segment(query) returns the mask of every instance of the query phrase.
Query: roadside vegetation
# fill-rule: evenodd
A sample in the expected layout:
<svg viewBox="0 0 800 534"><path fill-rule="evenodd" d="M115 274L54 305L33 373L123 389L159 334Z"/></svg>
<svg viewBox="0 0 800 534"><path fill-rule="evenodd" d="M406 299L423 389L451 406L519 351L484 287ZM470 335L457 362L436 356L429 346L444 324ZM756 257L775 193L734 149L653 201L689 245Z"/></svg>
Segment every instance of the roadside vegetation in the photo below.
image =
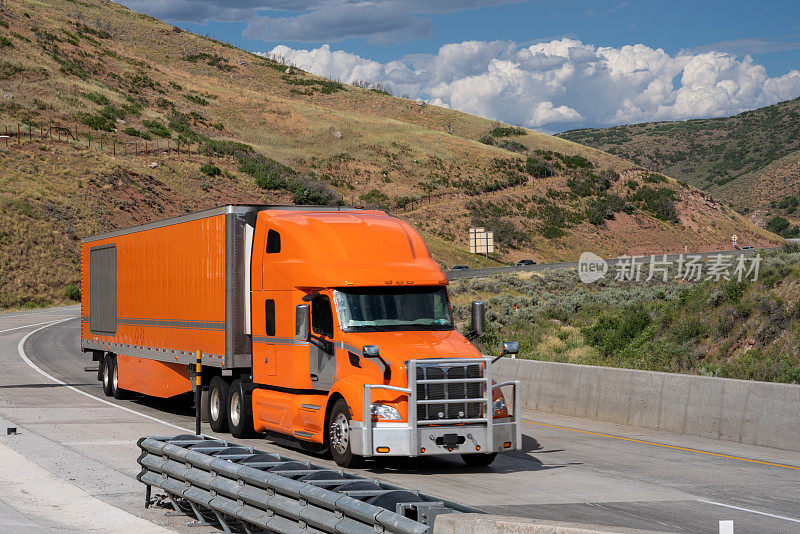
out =
<svg viewBox="0 0 800 534"><path fill-rule="evenodd" d="M484 354L499 354L503 340L519 340L521 358L582 364L800 384L800 249L792 246L780 251L763 253L758 280L703 281L698 283L676 282L672 271L667 281L620 282L613 280L613 268L603 280L591 285L581 284L574 270L547 271L526 276L505 275L482 279L455 281L450 287L456 318L468 329L469 301L479 299L488 301L487 333L481 344Z"/></svg>

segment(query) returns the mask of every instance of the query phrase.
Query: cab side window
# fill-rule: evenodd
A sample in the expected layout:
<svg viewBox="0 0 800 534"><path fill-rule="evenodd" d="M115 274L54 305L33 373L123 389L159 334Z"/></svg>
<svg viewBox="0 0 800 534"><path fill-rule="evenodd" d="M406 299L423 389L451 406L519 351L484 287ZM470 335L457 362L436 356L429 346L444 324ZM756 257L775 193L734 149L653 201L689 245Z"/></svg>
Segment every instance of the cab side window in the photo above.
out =
<svg viewBox="0 0 800 534"><path fill-rule="evenodd" d="M333 317L331 303L329 297L325 295L318 295L313 299L311 312L312 326L314 333L332 338L333 336Z"/></svg>

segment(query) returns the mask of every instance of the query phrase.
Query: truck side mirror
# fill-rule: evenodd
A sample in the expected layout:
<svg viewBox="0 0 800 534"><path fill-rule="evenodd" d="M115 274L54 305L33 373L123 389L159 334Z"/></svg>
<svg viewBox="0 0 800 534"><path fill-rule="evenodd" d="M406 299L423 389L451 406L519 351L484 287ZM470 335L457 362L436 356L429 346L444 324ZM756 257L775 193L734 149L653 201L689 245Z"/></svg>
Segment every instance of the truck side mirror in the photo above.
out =
<svg viewBox="0 0 800 534"><path fill-rule="evenodd" d="M310 306L306 304L296 305L296 339L300 341L308 341L310 330Z"/></svg>
<svg viewBox="0 0 800 534"><path fill-rule="evenodd" d="M503 342L503 350L501 354L493 359L491 363L494 363L501 359L503 356L510 355L514 357L518 353L519 349L519 342Z"/></svg>
<svg viewBox="0 0 800 534"><path fill-rule="evenodd" d="M385 380L390 380L391 376L391 368L388 362L380 356L379 345L365 345L362 350L363 357L370 359L377 359L380 363Z"/></svg>
<svg viewBox="0 0 800 534"><path fill-rule="evenodd" d="M481 301L473 301L471 307L471 329L473 334L477 337L483 336L485 332L485 302Z"/></svg>

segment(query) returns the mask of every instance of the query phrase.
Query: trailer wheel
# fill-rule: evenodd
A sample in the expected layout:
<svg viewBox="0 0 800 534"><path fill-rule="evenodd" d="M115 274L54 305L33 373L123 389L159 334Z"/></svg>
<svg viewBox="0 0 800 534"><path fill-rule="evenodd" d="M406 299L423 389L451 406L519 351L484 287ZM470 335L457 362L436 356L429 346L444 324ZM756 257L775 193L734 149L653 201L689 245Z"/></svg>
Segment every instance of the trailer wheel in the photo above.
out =
<svg viewBox="0 0 800 534"><path fill-rule="evenodd" d="M112 381L112 373L114 365L113 359L111 355L107 354L103 358L101 362L102 380L103 391L105 395L110 397L113 396Z"/></svg>
<svg viewBox="0 0 800 534"><path fill-rule="evenodd" d="M330 451L333 458L338 465L342 467L357 467L363 463L363 457L353 454L352 449L351 433L352 429L350 412L345 400L341 398L336 401L331 410L327 426L328 442Z"/></svg>
<svg viewBox="0 0 800 534"><path fill-rule="evenodd" d="M252 404L250 399L245 396L241 380L238 379L233 381L229 388L227 405L228 417L228 421L231 433L234 437L239 439L252 437L255 433L253 423Z"/></svg>
<svg viewBox="0 0 800 534"><path fill-rule="evenodd" d="M484 467L488 466L496 459L497 453L464 454L461 454L462 459L467 466L472 467Z"/></svg>
<svg viewBox="0 0 800 534"><path fill-rule="evenodd" d="M209 409L209 421L211 429L215 432L219 433L228 432L229 428L228 419L228 411L227 407L230 386L224 379L219 376L215 376L211 380L208 393Z"/></svg>
<svg viewBox="0 0 800 534"><path fill-rule="evenodd" d="M128 391L123 389L119 388L119 374L116 356L112 357L111 379L110 381L111 385L112 395L115 399L122 400L128 398Z"/></svg>

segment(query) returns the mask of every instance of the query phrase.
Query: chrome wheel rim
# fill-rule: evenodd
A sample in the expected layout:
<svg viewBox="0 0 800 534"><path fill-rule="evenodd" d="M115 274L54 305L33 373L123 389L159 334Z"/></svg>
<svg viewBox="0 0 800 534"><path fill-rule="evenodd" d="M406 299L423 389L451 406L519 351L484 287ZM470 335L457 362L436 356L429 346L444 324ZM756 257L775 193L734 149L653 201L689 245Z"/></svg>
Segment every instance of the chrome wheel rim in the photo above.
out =
<svg viewBox="0 0 800 534"><path fill-rule="evenodd" d="M115 365L113 369L112 378L112 388L115 392L116 391L118 387L118 369L116 365Z"/></svg>
<svg viewBox="0 0 800 534"><path fill-rule="evenodd" d="M220 398L219 389L215 388L211 390L210 399L210 415L213 421L218 421L220 416Z"/></svg>
<svg viewBox="0 0 800 534"><path fill-rule="evenodd" d="M339 413L331 423L329 433L330 442L333 449L339 454L343 454L347 451L349 443L349 422L347 418L343 413Z"/></svg>
<svg viewBox="0 0 800 534"><path fill-rule="evenodd" d="M103 366L103 383L104 387L108 388L110 381L109 370L109 366L107 362L105 362Z"/></svg>
<svg viewBox="0 0 800 534"><path fill-rule="evenodd" d="M231 423L234 427L238 427L240 421L241 415L241 400L238 392L234 392L231 397L230 415L230 419Z"/></svg>

